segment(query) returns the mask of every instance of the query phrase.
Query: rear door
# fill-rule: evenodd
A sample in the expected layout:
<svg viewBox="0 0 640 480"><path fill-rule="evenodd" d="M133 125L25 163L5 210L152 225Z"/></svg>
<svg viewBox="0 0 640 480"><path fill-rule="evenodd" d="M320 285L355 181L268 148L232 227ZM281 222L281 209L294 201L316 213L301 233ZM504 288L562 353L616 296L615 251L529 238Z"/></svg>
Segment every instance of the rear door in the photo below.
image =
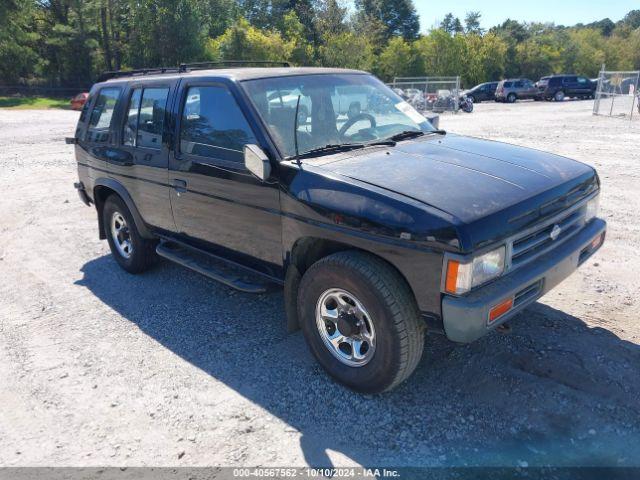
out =
<svg viewBox="0 0 640 480"><path fill-rule="evenodd" d="M577 90L579 94L584 95L590 95L592 92L592 84L590 80L584 77L577 77Z"/></svg>
<svg viewBox="0 0 640 480"><path fill-rule="evenodd" d="M123 87L118 85L105 85L92 92L90 105L87 109L89 117L85 127L86 111L83 110L76 133L76 137L78 142L77 157L79 168L85 169L88 177L94 179L107 174L107 162L112 154L112 145L114 141L112 124L114 124L119 100L122 95Z"/></svg>
<svg viewBox="0 0 640 480"><path fill-rule="evenodd" d="M522 92L523 92L522 96L526 98L534 98L537 94L537 90L534 84L531 80L527 79L523 79L522 82Z"/></svg>
<svg viewBox="0 0 640 480"><path fill-rule="evenodd" d="M562 81L563 83L563 89L566 96L572 96L579 93L578 85L577 81L577 77L569 75L564 77Z"/></svg>
<svg viewBox="0 0 640 480"><path fill-rule="evenodd" d="M222 254L270 275L280 276L282 267L281 226L278 183L274 181L262 182L245 169L243 151L244 144L258 144L257 135L247 118L250 113L235 85L221 80L221 82L184 79L180 90L179 101L174 110L177 115L176 140L170 163L171 203L178 232L193 244Z"/></svg>
<svg viewBox="0 0 640 480"><path fill-rule="evenodd" d="M147 224L163 230L176 231L171 210L168 179L169 132L169 107L178 79L146 82L131 83L125 93L125 101L117 132L116 149L118 153L108 160L108 168L111 175L126 187L142 217Z"/></svg>

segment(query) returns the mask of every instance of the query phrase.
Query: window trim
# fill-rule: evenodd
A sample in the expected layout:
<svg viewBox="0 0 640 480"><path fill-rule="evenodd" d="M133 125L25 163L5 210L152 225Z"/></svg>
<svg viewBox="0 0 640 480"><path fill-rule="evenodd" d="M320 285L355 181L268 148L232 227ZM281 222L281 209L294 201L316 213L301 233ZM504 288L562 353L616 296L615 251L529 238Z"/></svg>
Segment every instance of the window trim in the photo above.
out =
<svg viewBox="0 0 640 480"><path fill-rule="evenodd" d="M172 91L172 87L170 84L160 83L156 84L140 83L132 83L129 87L129 91L128 100L124 108L122 123L120 131L120 146L131 148L147 149L156 152L161 151L165 146L164 135L166 131L167 119L167 114L170 109L170 102ZM165 103L162 133L162 141L159 148L138 145L138 133L140 114L144 92L148 89L167 89L167 97ZM140 101L137 111L135 138L135 144L133 145L124 144L124 132L128 116L131 99L136 90L141 90Z"/></svg>
<svg viewBox="0 0 640 480"><path fill-rule="evenodd" d="M86 121L86 126L83 141L90 143L104 144L108 144L112 143L113 138L114 118L116 118L118 107L122 100L122 96L123 90L122 86L114 85L105 85L96 91L90 110L91 110ZM91 120L95 106L101 94L105 90L117 90L118 94L111 117L108 129L108 136L106 142L97 142L94 140L88 140L87 138L91 129L96 127L91 127Z"/></svg>
<svg viewBox="0 0 640 480"><path fill-rule="evenodd" d="M201 163L215 166L219 166L232 169L239 172L248 172L243 161L233 161L220 158L205 156L181 151L181 144L183 115L189 90L192 88L203 87L211 87L224 89L229 93L235 102L239 111L244 118L252 136L258 142L258 136L248 117L241 107L237 94L228 85L221 81L217 80L193 80L181 84L180 88L181 92L177 99L179 101L176 118L175 133L175 139L173 148L174 158L179 162L183 162L193 159ZM243 151L216 146L212 147L224 150L231 151L242 154Z"/></svg>

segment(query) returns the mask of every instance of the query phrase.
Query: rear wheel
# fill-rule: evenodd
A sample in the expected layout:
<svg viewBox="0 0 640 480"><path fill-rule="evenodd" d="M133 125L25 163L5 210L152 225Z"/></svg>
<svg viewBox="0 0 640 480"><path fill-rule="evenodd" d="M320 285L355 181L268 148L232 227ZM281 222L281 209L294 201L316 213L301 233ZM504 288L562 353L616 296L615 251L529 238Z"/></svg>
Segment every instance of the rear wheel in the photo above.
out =
<svg viewBox="0 0 640 480"><path fill-rule="evenodd" d="M507 101L510 103L515 103L517 99L517 97L514 93L510 93L507 97Z"/></svg>
<svg viewBox="0 0 640 480"><path fill-rule="evenodd" d="M130 212L123 200L115 194L108 197L103 208L103 222L107 235L107 239L113 256L120 266L130 273L140 273L150 269L156 257L155 248L156 242L145 239L140 235Z"/></svg>
<svg viewBox="0 0 640 480"><path fill-rule="evenodd" d="M357 391L369 393L376 393L392 389L409 377L416 367L421 357L424 344L424 328L413 296L402 278L385 262L366 253L352 251L333 254L313 264L304 275L299 289L298 304L299 317L305 338L313 354L326 371L340 382Z"/></svg>

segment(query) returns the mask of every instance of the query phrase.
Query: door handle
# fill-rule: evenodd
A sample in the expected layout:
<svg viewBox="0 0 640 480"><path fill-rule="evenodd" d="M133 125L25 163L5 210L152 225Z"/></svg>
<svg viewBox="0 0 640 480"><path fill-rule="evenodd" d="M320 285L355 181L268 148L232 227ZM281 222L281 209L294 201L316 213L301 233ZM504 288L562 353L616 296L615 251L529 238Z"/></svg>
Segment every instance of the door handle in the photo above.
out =
<svg viewBox="0 0 640 480"><path fill-rule="evenodd" d="M178 196L180 196L182 192L183 193L187 192L187 182L183 180L178 179L174 179L172 185Z"/></svg>

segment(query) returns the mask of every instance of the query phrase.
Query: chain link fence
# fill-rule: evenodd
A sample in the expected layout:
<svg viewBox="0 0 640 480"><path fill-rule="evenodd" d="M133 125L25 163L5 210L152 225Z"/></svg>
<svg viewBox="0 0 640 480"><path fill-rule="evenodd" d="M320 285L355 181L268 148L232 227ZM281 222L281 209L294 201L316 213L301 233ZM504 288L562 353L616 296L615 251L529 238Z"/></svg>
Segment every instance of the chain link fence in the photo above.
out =
<svg viewBox="0 0 640 480"><path fill-rule="evenodd" d="M395 77L392 83L386 84L391 88L400 96L417 110L421 112L429 112L440 113L448 111L457 113L459 109L460 85L460 76L452 77Z"/></svg>
<svg viewBox="0 0 640 480"><path fill-rule="evenodd" d="M603 67L599 74L593 110L593 115L601 115L629 119L640 118L639 107L638 89L640 81L640 71L605 71Z"/></svg>

